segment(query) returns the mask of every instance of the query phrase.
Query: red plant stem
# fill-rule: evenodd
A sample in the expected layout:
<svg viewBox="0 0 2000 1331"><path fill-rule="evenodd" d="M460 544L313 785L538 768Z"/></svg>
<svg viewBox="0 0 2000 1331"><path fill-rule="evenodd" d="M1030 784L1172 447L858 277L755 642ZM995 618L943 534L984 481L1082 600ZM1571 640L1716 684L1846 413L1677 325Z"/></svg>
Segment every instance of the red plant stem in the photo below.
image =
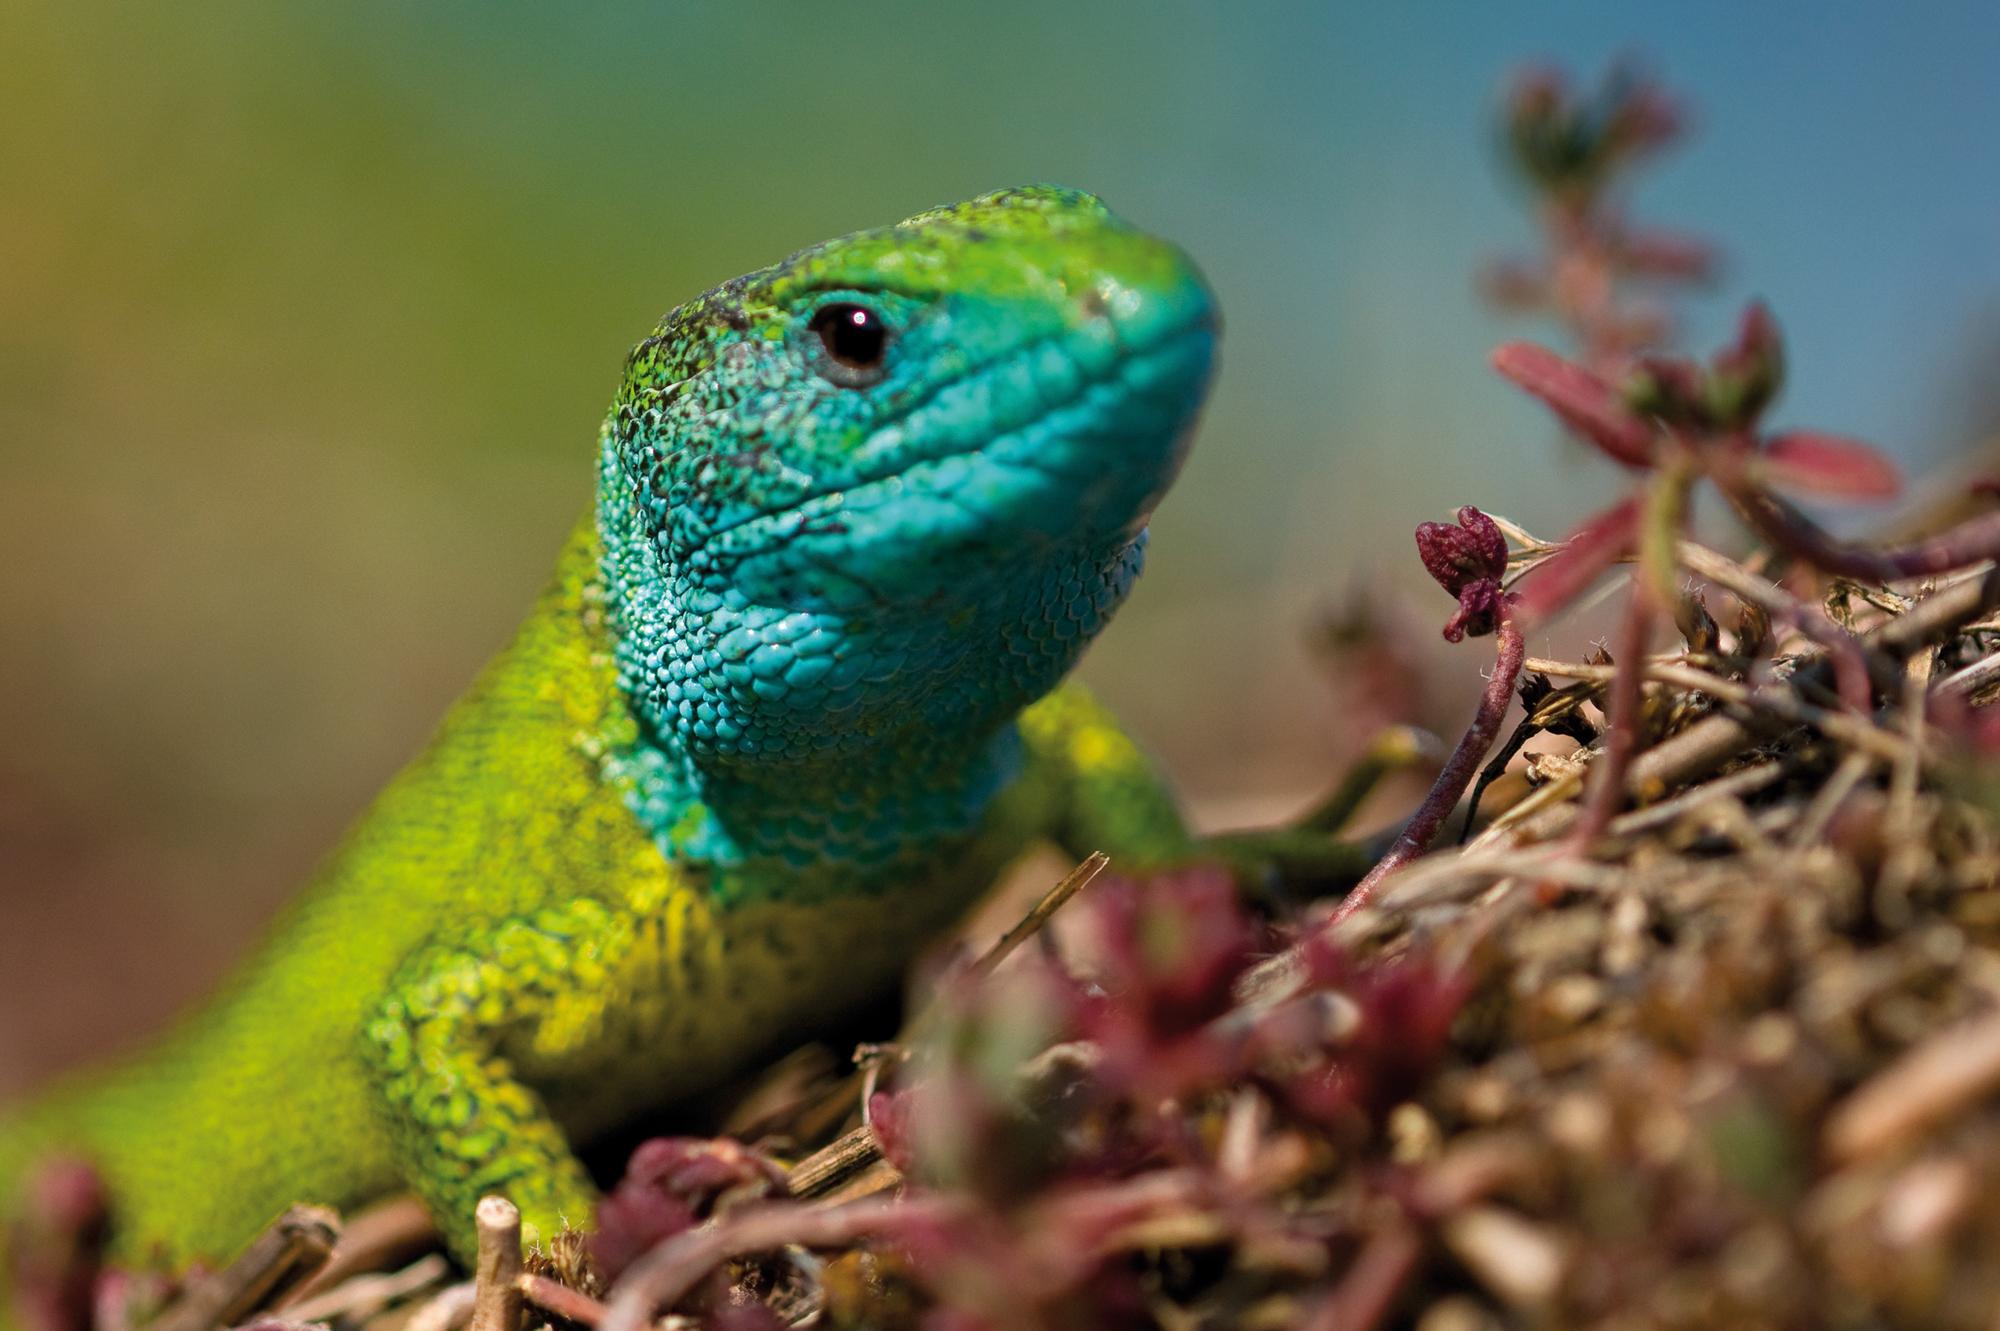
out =
<svg viewBox="0 0 2000 1331"><path fill-rule="evenodd" d="M1601 755L1592 765L1584 807L1570 839L1573 849L1583 853L1602 832L1623 803L1627 770L1637 745L1641 719L1646 648L1655 615L1655 606L1644 584L1633 582L1613 656L1615 668L1606 703L1608 722Z"/></svg>
<svg viewBox="0 0 2000 1331"><path fill-rule="evenodd" d="M524 1274L517 1280L517 1285L527 1300L543 1310L585 1327L598 1327L608 1314L605 1305L598 1300L542 1275Z"/></svg>
<svg viewBox="0 0 2000 1331"><path fill-rule="evenodd" d="M1982 515L1931 537L1898 547L1872 548L1843 544L1784 499L1743 483L1725 484L1724 492L1746 523L1777 548L1817 568L1839 576L1884 582L1941 574L2000 557L2000 513Z"/></svg>
<svg viewBox="0 0 2000 1331"><path fill-rule="evenodd" d="M1329 922L1336 924L1367 904L1383 880L1427 849L1466 790L1496 736L1510 702L1525 655L1524 637L1511 611L1503 608L1496 629L1496 662L1471 725L1456 746L1422 804L1385 855L1342 901Z"/></svg>
<svg viewBox="0 0 2000 1331"><path fill-rule="evenodd" d="M1398 1219L1377 1230L1362 1249L1338 1287L1320 1303L1304 1323L1306 1331L1370 1331L1381 1324L1416 1267L1424 1249L1421 1236L1407 1220Z"/></svg>

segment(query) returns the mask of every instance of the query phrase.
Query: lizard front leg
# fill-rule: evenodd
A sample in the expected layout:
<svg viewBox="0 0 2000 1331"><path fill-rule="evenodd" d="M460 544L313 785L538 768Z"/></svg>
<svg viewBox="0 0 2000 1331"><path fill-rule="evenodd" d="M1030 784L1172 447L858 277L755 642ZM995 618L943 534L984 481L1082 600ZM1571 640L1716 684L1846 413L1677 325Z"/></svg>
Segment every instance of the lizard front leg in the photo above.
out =
<svg viewBox="0 0 2000 1331"><path fill-rule="evenodd" d="M1065 683L1023 712L1017 723L1036 779L1057 789L1060 808L1054 839L1067 851L1078 856L1100 850L1110 855L1116 870L1142 871L1197 859L1196 844L1186 829L1174 800L1152 759L1125 732L1113 715L1082 684Z"/></svg>
<svg viewBox="0 0 2000 1331"><path fill-rule="evenodd" d="M1062 812L1055 839L1073 855L1105 850L1117 869L1140 872L1198 862L1225 865L1245 888L1262 893L1296 885L1323 890L1358 879L1372 861L1366 850L1316 828L1277 828L1201 838L1190 835L1157 768L1104 706L1079 684L1068 682L1023 712L1018 726L1040 779L1056 784L1062 792Z"/></svg>
<svg viewBox="0 0 2000 1331"><path fill-rule="evenodd" d="M363 1035L398 1169L462 1261L472 1257L474 1205L483 1194L504 1194L522 1210L524 1239L545 1244L566 1226L589 1226L597 1194L545 1095L527 1080L527 1070L560 1065L565 1053L599 1046L614 987L608 979L628 959L640 930L637 919L594 899L582 899L470 930L458 938L425 947L408 959Z"/></svg>

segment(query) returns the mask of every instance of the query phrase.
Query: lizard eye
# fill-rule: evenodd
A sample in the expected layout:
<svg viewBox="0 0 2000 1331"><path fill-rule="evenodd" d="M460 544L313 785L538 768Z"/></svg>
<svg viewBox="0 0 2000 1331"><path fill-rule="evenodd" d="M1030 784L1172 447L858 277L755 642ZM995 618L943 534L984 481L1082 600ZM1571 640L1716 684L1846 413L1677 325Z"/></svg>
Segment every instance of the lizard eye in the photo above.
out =
<svg viewBox="0 0 2000 1331"><path fill-rule="evenodd" d="M876 311L857 303L837 302L822 307L811 316L810 327L817 338L824 354L827 377L845 386L858 387L878 381L882 374L890 337L888 325Z"/></svg>

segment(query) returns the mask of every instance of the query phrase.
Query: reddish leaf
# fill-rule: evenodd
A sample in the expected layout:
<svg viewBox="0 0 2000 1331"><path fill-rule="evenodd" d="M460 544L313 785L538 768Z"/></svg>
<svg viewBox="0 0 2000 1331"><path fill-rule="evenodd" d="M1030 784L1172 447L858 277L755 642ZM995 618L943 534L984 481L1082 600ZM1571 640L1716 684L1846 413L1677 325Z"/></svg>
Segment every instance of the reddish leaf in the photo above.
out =
<svg viewBox="0 0 2000 1331"><path fill-rule="evenodd" d="M1652 465L1653 428L1631 412L1620 392L1590 372L1541 347L1525 342L1510 342L1495 350L1490 361L1497 371L1546 403L1568 426L1621 463L1638 469Z"/></svg>
<svg viewBox="0 0 2000 1331"><path fill-rule="evenodd" d="M1863 499L1894 498L1901 490L1901 477L1894 463L1869 445L1837 436L1796 430L1765 439L1758 454L1758 463L1769 483L1788 489L1825 497Z"/></svg>
<svg viewBox="0 0 2000 1331"><path fill-rule="evenodd" d="M1640 504L1635 495L1589 519L1568 538L1563 549L1522 579L1516 614L1528 623L1544 619L1564 608L1604 570L1631 553L1635 547Z"/></svg>

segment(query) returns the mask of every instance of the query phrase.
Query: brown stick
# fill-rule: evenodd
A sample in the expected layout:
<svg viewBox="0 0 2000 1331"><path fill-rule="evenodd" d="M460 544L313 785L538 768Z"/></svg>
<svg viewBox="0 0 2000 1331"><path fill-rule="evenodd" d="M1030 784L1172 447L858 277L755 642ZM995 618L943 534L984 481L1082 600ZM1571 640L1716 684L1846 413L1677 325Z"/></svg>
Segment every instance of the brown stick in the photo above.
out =
<svg viewBox="0 0 2000 1331"><path fill-rule="evenodd" d="M150 1331L210 1331L218 1326L232 1326L277 1303L327 1262L341 1231L338 1215L325 1207L294 1206L278 1217L223 1270L198 1281L148 1326Z"/></svg>
<svg viewBox="0 0 2000 1331"><path fill-rule="evenodd" d="M307 1297L288 1300L281 1311L286 1320L299 1323L365 1322L388 1306L444 1284L451 1270L444 1255L435 1252L400 1270L357 1275Z"/></svg>
<svg viewBox="0 0 2000 1331"><path fill-rule="evenodd" d="M815 1248L845 1245L897 1222L909 1223L941 1216L955 1209L941 1199L869 1199L836 1207L808 1208L788 1201L741 1207L723 1218L665 1240L632 1265L613 1291L599 1331L644 1331L659 1308L671 1308L718 1266L734 1257L799 1244Z"/></svg>
<svg viewBox="0 0 2000 1331"><path fill-rule="evenodd" d="M850 1130L824 1147L801 1160L787 1172L787 1185L793 1196L803 1200L824 1197L862 1174L883 1158L870 1126L863 1124Z"/></svg>
<svg viewBox="0 0 2000 1331"><path fill-rule="evenodd" d="M415 1311L404 1325L403 1331L455 1331L469 1322L473 1305L476 1299L476 1289L470 1281L446 1287Z"/></svg>
<svg viewBox="0 0 2000 1331"><path fill-rule="evenodd" d="M437 1235L426 1208L415 1196L403 1195L367 1208L347 1221L329 1262L315 1275L296 1289L282 1308L289 1314L304 1300L311 1299L351 1276L411 1260L437 1242Z"/></svg>
<svg viewBox="0 0 2000 1331"><path fill-rule="evenodd" d="M518 1331L522 1312L522 1295L518 1283L522 1272L521 1217L516 1205L499 1196L482 1197L474 1210L477 1242L474 1303L470 1331Z"/></svg>
<svg viewBox="0 0 2000 1331"><path fill-rule="evenodd" d="M1848 1095L1828 1115L1820 1138L1827 1155L1838 1164L1853 1164L1918 1135L1988 1096L2000 1081L2000 1011L1964 1020L1926 1038Z"/></svg>
<svg viewBox="0 0 2000 1331"><path fill-rule="evenodd" d="M1092 853L1055 884L1031 909L971 966L970 974L978 978L991 974L1020 944L1040 930L1061 906L1095 878L1109 864L1109 856L1099 851Z"/></svg>

